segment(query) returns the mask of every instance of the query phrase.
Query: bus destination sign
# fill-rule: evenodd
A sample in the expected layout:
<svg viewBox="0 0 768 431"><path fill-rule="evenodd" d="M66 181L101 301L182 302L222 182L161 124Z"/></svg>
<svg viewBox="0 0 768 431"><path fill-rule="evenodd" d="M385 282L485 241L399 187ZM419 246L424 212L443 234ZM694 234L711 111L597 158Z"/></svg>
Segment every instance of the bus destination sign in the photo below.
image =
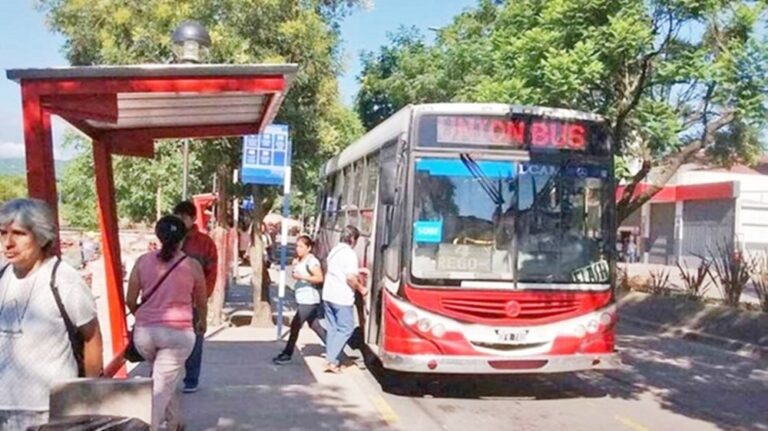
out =
<svg viewBox="0 0 768 431"><path fill-rule="evenodd" d="M436 138L437 142L449 144L495 146L510 146L515 148L585 151L589 140L590 127L580 122L558 120L554 119L515 117L510 118L467 116L438 116L436 120Z"/></svg>

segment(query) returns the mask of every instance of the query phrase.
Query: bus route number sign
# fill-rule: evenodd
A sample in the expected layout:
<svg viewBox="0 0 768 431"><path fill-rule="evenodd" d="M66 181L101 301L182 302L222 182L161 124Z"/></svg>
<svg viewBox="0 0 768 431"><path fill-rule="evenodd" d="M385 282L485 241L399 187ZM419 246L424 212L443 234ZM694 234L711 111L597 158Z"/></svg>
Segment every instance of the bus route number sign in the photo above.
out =
<svg viewBox="0 0 768 431"><path fill-rule="evenodd" d="M610 271L607 261L602 260L583 267L579 268L572 272L572 277L574 281L585 283L597 283L609 281Z"/></svg>
<svg viewBox="0 0 768 431"><path fill-rule="evenodd" d="M464 245L440 244L439 251L437 257L437 265L438 269L444 271L467 272L491 272L491 252L489 247L472 245Z"/></svg>

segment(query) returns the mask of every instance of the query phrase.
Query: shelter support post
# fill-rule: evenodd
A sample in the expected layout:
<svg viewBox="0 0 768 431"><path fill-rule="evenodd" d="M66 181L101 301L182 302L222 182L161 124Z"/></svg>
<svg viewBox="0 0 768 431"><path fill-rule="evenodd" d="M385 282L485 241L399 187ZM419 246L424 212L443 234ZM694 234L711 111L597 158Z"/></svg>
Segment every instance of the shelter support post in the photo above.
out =
<svg viewBox="0 0 768 431"><path fill-rule="evenodd" d="M278 288L278 306L277 329L277 338L278 340L282 337L283 314L284 301L287 275L286 276L287 255L288 225L287 221L290 215L290 198L291 176L291 167L286 165L285 170L283 186L283 206L281 228L280 270Z"/></svg>
<svg viewBox="0 0 768 431"><path fill-rule="evenodd" d="M110 330L112 350L115 357L121 355L127 343L127 338L122 266L121 261L115 192L112 164L112 155L108 144L93 140L93 152L98 202L98 209L99 221L101 230L106 277L106 291L109 308ZM125 376L124 367L116 376Z"/></svg>
<svg viewBox="0 0 768 431"><path fill-rule="evenodd" d="M58 203L52 143L50 113L43 109L39 96L30 85L22 85L24 131L28 193L30 197L40 199L48 203L52 210L58 228ZM55 248L57 254L59 250L58 239Z"/></svg>

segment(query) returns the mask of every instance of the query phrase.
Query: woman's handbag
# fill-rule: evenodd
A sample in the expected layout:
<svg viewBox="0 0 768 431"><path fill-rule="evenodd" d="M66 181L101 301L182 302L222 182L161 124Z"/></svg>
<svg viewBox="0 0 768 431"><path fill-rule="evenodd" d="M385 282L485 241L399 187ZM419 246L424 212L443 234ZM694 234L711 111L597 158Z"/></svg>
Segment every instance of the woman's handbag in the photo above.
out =
<svg viewBox="0 0 768 431"><path fill-rule="evenodd" d="M123 355L126 361L134 363L143 362L145 359L138 351L135 346L133 335L134 331L132 329L129 335L129 340Z"/></svg>
<svg viewBox="0 0 768 431"><path fill-rule="evenodd" d="M294 286L294 294L297 304L317 304L321 302L321 298L320 289L323 285L317 285L304 280L297 280ZM305 269L306 273L312 275L309 266L305 262Z"/></svg>
<svg viewBox="0 0 768 431"><path fill-rule="evenodd" d="M124 359L129 362L135 363L144 361L145 359L137 350L134 342L135 324L131 331L130 330L128 343L123 354ZM132 314L135 316L136 312L143 304L147 303L167 277L187 256L185 255L175 262L155 284L153 288L149 293L135 309Z"/></svg>
<svg viewBox="0 0 768 431"><path fill-rule="evenodd" d="M295 282L294 289L294 294L297 304L316 304L321 302L321 297L320 292L317 287L313 284L303 280L300 280Z"/></svg>

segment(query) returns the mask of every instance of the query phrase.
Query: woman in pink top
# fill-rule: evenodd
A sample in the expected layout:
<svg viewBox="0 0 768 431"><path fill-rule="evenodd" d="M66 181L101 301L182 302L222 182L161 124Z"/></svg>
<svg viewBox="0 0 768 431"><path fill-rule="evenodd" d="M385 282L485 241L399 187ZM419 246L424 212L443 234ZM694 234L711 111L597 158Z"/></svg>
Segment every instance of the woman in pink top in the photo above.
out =
<svg viewBox="0 0 768 431"><path fill-rule="evenodd" d="M163 421L167 421L167 429L173 431L183 429L181 423L177 388L182 377L185 361L192 351L195 339L194 325L201 334L206 331L207 302L206 287L202 268L195 259L188 259L179 249L185 234L185 227L182 221L174 216L165 216L156 223L155 232L162 245L161 250L144 254L137 261L130 276L126 301L129 309L135 316L134 342L138 351L148 362L152 370L153 384L153 398L152 429L158 429ZM193 323L193 304L203 319ZM141 307L137 302L140 294L142 298Z"/></svg>

